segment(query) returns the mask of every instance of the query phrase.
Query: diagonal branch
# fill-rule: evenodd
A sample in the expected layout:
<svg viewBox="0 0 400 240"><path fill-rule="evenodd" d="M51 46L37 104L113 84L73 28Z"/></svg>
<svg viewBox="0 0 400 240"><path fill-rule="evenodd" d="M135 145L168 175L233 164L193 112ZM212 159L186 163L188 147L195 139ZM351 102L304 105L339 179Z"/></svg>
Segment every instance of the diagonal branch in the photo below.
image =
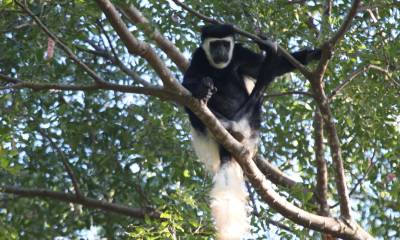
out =
<svg viewBox="0 0 400 240"><path fill-rule="evenodd" d="M116 64L121 70L129 76L136 82L142 84L142 85L147 87L151 86L151 84L140 77L137 73L126 66L125 65L119 58L117 53L113 45L110 37L105 30L103 26L99 23L101 31L104 35L105 36L112 53L111 55L108 51L104 50L105 54L105 57L109 59L112 63ZM94 48L98 50L100 50L100 48L93 43L89 44Z"/></svg>
<svg viewBox="0 0 400 240"><path fill-rule="evenodd" d="M51 138L43 129L39 128L38 130L42 137L48 140L51 146L57 153L60 157L65 169L71 180L75 191L76 196L79 198L83 197L83 195L79 187L79 182L75 174L66 157L59 147L55 144L55 143Z"/></svg>
<svg viewBox="0 0 400 240"><path fill-rule="evenodd" d="M108 0L96 0L98 5L106 16L109 21L131 54L139 55L140 56L147 60L152 67L163 82L166 88L168 88L180 91L184 91L183 89L177 81L173 76L170 70L166 67L165 63L161 60L154 50L150 46L150 45L137 39L137 38L133 36L121 18L119 13L113 4Z"/></svg>
<svg viewBox="0 0 400 240"><path fill-rule="evenodd" d="M301 184L300 183L296 181L289 176L287 175L278 168L272 164L267 160L262 158L261 156L257 155L254 160L257 166L260 170L266 177L269 180L273 183L277 185L282 186L287 188L291 188L299 184Z"/></svg>
<svg viewBox="0 0 400 240"><path fill-rule="evenodd" d="M152 208L135 208L130 206L114 203L112 203L83 196L79 198L77 195L60 192L51 191L46 189L31 189L14 186L0 186L0 192L17 195L20 196L33 198L37 197L42 198L47 198L59 201L69 203L80 204L86 207L91 208L100 209L104 211L109 212L120 214L131 217L144 219L143 218L147 217L156 219L160 217L160 213Z"/></svg>
<svg viewBox="0 0 400 240"><path fill-rule="evenodd" d="M131 22L135 24L143 30L147 35L153 39L156 43L167 55L178 67L181 72L185 72L189 65L189 62L174 44L163 36L158 29L154 29L149 20L133 5L132 5L122 7L122 13L124 13Z"/></svg>
<svg viewBox="0 0 400 240"><path fill-rule="evenodd" d="M267 233L268 231L267 226L266 228L265 224L271 224L279 228L294 234L294 231L289 227L279 221L276 221L270 218L268 218L261 222L261 226L264 232ZM245 182L245 183L253 210L253 215L254 215L260 218L263 217L259 210L258 209L257 203L255 197L256 194L255 191L251 191L251 185L247 182Z"/></svg>
<svg viewBox="0 0 400 240"><path fill-rule="evenodd" d="M16 4L22 8L25 12L29 14L42 30L52 39L56 42L63 51L67 54L69 58L86 71L92 79L94 79L97 84L104 84L105 82L98 74L83 62L73 53L71 49L66 46L55 34L50 31L34 13L24 4L18 1L15 1Z"/></svg>
<svg viewBox="0 0 400 240"><path fill-rule="evenodd" d="M328 42L332 47L338 43L338 41L342 39L344 35L350 27L352 22L354 18L357 13L358 8L361 2L361 0L353 0L351 7L344 21L338 30L328 41Z"/></svg>
<svg viewBox="0 0 400 240"><path fill-rule="evenodd" d="M325 72L330 59L332 55L332 52L335 46L343 37L346 32L350 27L353 20L357 12L357 10L360 4L361 0L353 0L351 7L342 24L338 30L332 37L322 44L322 55L319 63L314 72L314 75L318 75L321 82ZM327 7L328 11L327 14L331 14L329 12L329 7L331 8L330 3L331 5L330 0L327 0L329 3L327 3Z"/></svg>
<svg viewBox="0 0 400 240"><path fill-rule="evenodd" d="M394 86L399 87L400 87L400 83L398 83L393 79L391 78L390 73L390 72L385 69L378 66L372 64L368 64L368 65L362 67L358 69L353 72L341 83L334 89L328 97L328 101L332 101L337 95L340 92L354 79L360 75L360 74L368 71L371 69L373 69L383 73L390 79Z"/></svg>
<svg viewBox="0 0 400 240"><path fill-rule="evenodd" d="M372 169L372 168L375 164L376 161L374 160L376 152L375 148L372 155L372 156L369 160L369 164L366 171L364 173L362 177L358 179L356 183L351 190L349 194L350 196L354 194L358 187L365 179L368 175ZM330 208L334 208L340 204L338 203L335 204L331 206L330 207Z"/></svg>
<svg viewBox="0 0 400 240"><path fill-rule="evenodd" d="M298 224L319 231L329 233L333 235L347 239L355 239L360 240L373 239L373 237L366 232L352 220L343 220L320 216L310 213L299 208L290 203L283 198L269 185L267 180L252 159L248 150L232 137L204 104L191 97L186 97L185 104L210 130L213 134L216 140L233 155L241 167L251 183L263 200L270 206L284 216Z"/></svg>

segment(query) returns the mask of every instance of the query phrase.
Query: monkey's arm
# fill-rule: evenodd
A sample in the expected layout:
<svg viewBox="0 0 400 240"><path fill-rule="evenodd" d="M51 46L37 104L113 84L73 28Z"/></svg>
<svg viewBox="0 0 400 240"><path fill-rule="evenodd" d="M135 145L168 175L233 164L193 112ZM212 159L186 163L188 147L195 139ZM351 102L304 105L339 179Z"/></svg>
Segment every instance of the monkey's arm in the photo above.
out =
<svg viewBox="0 0 400 240"><path fill-rule="evenodd" d="M321 50L319 49L304 49L306 50L301 50L290 54L300 62L305 65L314 60L319 60L321 57ZM284 74L295 70L296 68L283 56L278 56L276 60L275 66L275 70L274 75L276 76L280 76Z"/></svg>
<svg viewBox="0 0 400 240"><path fill-rule="evenodd" d="M203 100L208 101L214 92L215 93L216 89L214 85L213 79L206 75L207 71L207 60L204 54L201 49L197 49L193 55L191 63L189 67L184 76L184 79L182 85L190 91L194 97Z"/></svg>
<svg viewBox="0 0 400 240"><path fill-rule="evenodd" d="M264 60L264 56L261 54L256 53L251 50L244 47L239 44L235 45L234 55L233 59L235 59L239 72L243 75L247 75L255 79L258 77L259 71L260 68Z"/></svg>

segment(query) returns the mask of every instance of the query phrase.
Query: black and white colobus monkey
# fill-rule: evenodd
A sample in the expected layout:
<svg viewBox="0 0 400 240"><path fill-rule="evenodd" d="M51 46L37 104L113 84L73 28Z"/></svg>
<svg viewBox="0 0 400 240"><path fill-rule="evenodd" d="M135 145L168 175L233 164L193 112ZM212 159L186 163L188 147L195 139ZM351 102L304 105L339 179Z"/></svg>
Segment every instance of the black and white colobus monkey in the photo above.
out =
<svg viewBox="0 0 400 240"><path fill-rule="evenodd" d="M259 44L260 48L266 52L265 56L256 53L240 45L235 43L234 28L230 25L218 25L203 26L201 36L202 44L194 53L189 67L184 76L183 85L197 98L206 102L209 108L231 134L249 148L252 154L256 152L261 121L261 109L263 92L270 82L276 77L296 69L283 57L278 55L271 45ZM216 226L218 239L229 240L239 239L248 233L249 225L246 208L247 202L247 196L244 186L243 172L230 153L215 141L212 134L205 126L190 110L186 109L188 113L192 127L192 141L196 154L205 165L207 170L214 175L214 184L211 194L211 207ZM306 64L311 60L320 58L320 50L304 50L291 54L302 63Z"/></svg>

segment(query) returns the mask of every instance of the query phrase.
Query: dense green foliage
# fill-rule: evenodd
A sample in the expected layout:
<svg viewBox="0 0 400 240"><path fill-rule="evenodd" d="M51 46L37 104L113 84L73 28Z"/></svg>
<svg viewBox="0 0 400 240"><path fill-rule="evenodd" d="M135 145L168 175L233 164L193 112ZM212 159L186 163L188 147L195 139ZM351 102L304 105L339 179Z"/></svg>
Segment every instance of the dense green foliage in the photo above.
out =
<svg viewBox="0 0 400 240"><path fill-rule="evenodd" d="M77 238L92 226L99 228L99 235L112 239L171 239L174 234L180 239L209 239L213 233L207 201L210 180L191 150L188 121L182 107L150 97L109 91L90 92L13 90L0 90L0 186L9 185L69 192L74 190L62 163L61 156L45 137L50 136L70 163L78 178L82 192L91 197L134 206L152 206L162 211L161 220L137 219L47 199L18 197L14 195L0 194L0 239L46 239L58 237ZM349 189L353 188L360 178L365 178L351 196L354 215L367 230L381 239L400 239L400 211L400 66L400 16L399 5L388 0L366 0L353 25L335 51L325 79L328 94L356 70L371 65L384 69L387 73L373 67L360 73L331 102L341 141ZM110 51L109 43L101 31L103 26L120 58L145 79L160 85L157 75L143 59L130 55L97 6L93 1L30 1L30 8L84 62L111 83L136 84L108 60L88 53L90 42ZM57 47L54 57L48 61L45 57L48 38L32 19L10 1L0 1L0 72L20 79L34 82L76 84L88 83L93 81ZM289 50L317 46L325 36L318 38L309 23L311 18L318 30L323 1L307 1L303 4L294 4L284 0L268 1L203 1L184 1L204 14L237 25L250 32L261 31ZM315 186L316 169L314 160L312 119L315 106L313 99L305 95L270 97L265 106L262 144L260 150L269 160L311 189ZM132 1L154 25L188 57L199 42L198 30L204 23L168 1ZM296 225L277 214L267 206L261 203L257 206L260 216L252 218L254 238L302 239L319 235ZM268 91L274 93L294 90L309 91L309 84L298 74L291 74L276 81ZM334 31L339 27L349 6L350 0L334 1L330 22ZM280 189L281 193L312 212L316 209L300 191L287 191ZM330 204L335 204L337 200L333 169L329 167L330 181ZM179 80L183 75L161 51L157 50ZM284 231L268 223L268 219L278 220L288 226L293 232ZM156 45L135 26L130 28L137 38ZM337 207L330 210L335 216L338 211ZM245 42L250 48L256 45ZM331 164L327 149L327 161Z"/></svg>

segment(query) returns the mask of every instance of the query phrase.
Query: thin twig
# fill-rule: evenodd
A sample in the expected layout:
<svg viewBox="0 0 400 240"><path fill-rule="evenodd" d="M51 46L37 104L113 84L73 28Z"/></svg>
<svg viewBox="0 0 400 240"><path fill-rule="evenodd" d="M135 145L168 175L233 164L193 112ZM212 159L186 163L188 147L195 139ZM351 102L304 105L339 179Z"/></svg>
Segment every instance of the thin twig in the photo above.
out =
<svg viewBox="0 0 400 240"><path fill-rule="evenodd" d="M15 1L17 5L21 7L26 13L28 13L44 32L60 46L60 47L69 57L72 60L78 65L82 67L97 84L104 84L105 82L98 74L83 62L73 53L71 49L64 44L55 34L51 32L35 14L24 4L18 1Z"/></svg>
<svg viewBox="0 0 400 240"><path fill-rule="evenodd" d="M356 183L353 187L349 193L350 196L354 194L360 184L363 182L370 172L375 163L374 159L376 154L376 150L374 149L373 153L369 161L369 164L366 171L364 173L362 177L358 179ZM330 207L330 208L334 208L338 206L339 204L339 202L331 206Z"/></svg>
<svg viewBox="0 0 400 240"><path fill-rule="evenodd" d="M113 45L110 37L105 30L103 25L99 22L100 30L104 35L105 36L112 53L112 55L107 52L108 59L118 66L120 69L128 75L135 81L147 87L151 86L151 84L147 82L147 81L143 79L134 71L130 69L120 60L116 51Z"/></svg>
<svg viewBox="0 0 400 240"><path fill-rule="evenodd" d="M67 159L65 155L61 150L51 138L43 129L39 128L38 130L42 137L48 140L50 144L54 151L56 151L59 156L60 157L65 169L69 176L72 182L75 192L76 196L79 198L83 197L83 195L79 187L79 182L74 172Z"/></svg>
<svg viewBox="0 0 400 240"><path fill-rule="evenodd" d="M358 69L353 72L341 83L335 88L327 98L328 101L332 101L333 98L337 96L337 94L343 90L351 81L357 77L362 73L369 71L371 69L373 69L383 73L388 77L395 86L400 87L400 83L398 83L393 79L391 78L390 73L390 72L381 67L372 64L368 64L368 65L362 67Z"/></svg>
<svg viewBox="0 0 400 240"><path fill-rule="evenodd" d="M258 209L255 198L255 192L253 191L251 191L251 186L246 180L246 184L245 182L249 195L250 201L253 207L253 212L254 216L261 218L261 225L263 229L263 231L267 233L268 231L267 226L266 228L265 223L267 224L271 224L279 228L289 232L293 234L294 233L295 233L291 228L282 223L281 222L270 219L271 218L264 219L265 217L261 215L261 214Z"/></svg>
<svg viewBox="0 0 400 240"><path fill-rule="evenodd" d="M265 95L265 98L276 97L291 95L302 95L306 96L311 97L313 98L314 96L311 92L297 91L287 91L289 92L273 93L272 93Z"/></svg>

